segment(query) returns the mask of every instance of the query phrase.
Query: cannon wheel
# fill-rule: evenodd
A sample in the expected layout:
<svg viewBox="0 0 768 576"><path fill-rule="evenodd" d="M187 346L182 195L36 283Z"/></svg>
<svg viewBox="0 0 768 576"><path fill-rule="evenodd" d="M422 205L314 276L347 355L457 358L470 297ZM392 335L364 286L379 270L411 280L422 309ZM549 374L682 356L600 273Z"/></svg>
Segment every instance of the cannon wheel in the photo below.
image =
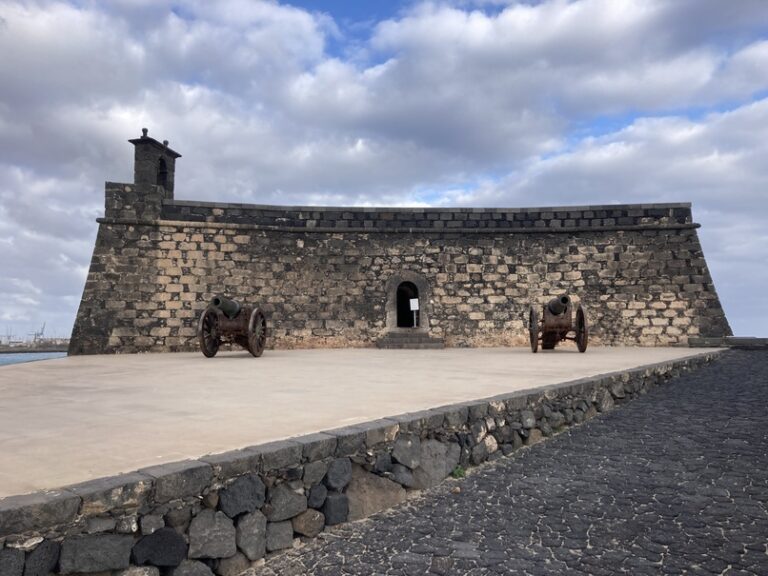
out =
<svg viewBox="0 0 768 576"><path fill-rule="evenodd" d="M533 353L536 353L538 350L538 345L539 339L538 335L539 329L539 324L538 313L535 307L531 306L529 314L528 328L529 332L530 341L530 345Z"/></svg>
<svg viewBox="0 0 768 576"><path fill-rule="evenodd" d="M210 358L215 356L218 351L220 345L219 324L218 315L216 311L208 307L203 313L200 319L198 329L198 336L201 350L205 356Z"/></svg>
<svg viewBox="0 0 768 576"><path fill-rule="evenodd" d="M582 353L586 351L588 344L588 327L586 313L583 307L579 305L576 312L576 325L575 329L576 333L575 339L578 350Z"/></svg>
<svg viewBox="0 0 768 576"><path fill-rule="evenodd" d="M255 308L253 311L249 320L248 333L248 351L255 357L260 357L263 353L265 347L267 335L267 329L265 316L259 308Z"/></svg>

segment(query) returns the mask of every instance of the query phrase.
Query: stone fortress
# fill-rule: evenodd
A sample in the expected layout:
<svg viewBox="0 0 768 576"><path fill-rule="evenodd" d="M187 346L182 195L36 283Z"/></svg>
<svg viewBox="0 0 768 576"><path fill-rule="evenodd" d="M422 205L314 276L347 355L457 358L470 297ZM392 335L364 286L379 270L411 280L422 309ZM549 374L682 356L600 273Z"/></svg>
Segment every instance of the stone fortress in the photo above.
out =
<svg viewBox="0 0 768 576"><path fill-rule="evenodd" d="M395 208L291 207L183 201L174 199L175 162L180 155L145 131L141 137L129 141L136 147L134 183L106 183L106 215L99 220L98 236L70 344L70 354L197 350L197 318L214 295L223 294L264 308L270 326L269 345L280 348L317 347L480 346L521 345L527 343L526 318L529 307L567 292L588 311L591 342L604 345L685 346L689 337L723 337L731 333L706 264L689 203L532 208ZM408 306L411 299L418 299L420 309L415 315Z"/></svg>

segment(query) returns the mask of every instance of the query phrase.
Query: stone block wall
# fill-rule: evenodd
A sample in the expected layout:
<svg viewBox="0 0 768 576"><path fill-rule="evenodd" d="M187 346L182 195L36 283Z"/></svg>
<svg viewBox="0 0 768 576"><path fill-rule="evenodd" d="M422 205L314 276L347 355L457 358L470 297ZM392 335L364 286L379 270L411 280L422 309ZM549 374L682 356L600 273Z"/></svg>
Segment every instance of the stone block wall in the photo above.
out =
<svg viewBox="0 0 768 576"><path fill-rule="evenodd" d="M539 209L447 209L291 208L186 202L166 199L162 188L108 183L106 217L101 220L91 265L71 341L70 354L196 350L196 320L213 295L223 294L264 308L270 327L269 347L325 347L370 346L397 329L392 312L398 284L406 280L419 286L423 325L418 329L453 346L523 345L527 342L526 319L529 307L566 292L587 308L592 342L613 345L685 345L689 336L719 337L731 334L704 258L688 204L598 206Z"/></svg>
<svg viewBox="0 0 768 576"><path fill-rule="evenodd" d="M134 472L34 494L0 499L0 575L7 576L94 574L121 576L159 576L161 572L175 576L235 575L272 554L293 546L298 538L312 538L331 526L365 517L403 502L410 492L431 488L462 469L508 455L626 402L673 377L712 361L718 353L706 353L688 358L554 386L532 392L519 392L375 421L187 461L159 465Z"/></svg>

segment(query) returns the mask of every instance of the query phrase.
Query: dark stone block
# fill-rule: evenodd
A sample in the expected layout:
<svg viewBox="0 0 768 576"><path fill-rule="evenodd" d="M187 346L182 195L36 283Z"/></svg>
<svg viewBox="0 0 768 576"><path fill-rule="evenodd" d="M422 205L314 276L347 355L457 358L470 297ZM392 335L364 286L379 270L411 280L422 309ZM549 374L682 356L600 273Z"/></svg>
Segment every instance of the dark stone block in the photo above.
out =
<svg viewBox="0 0 768 576"><path fill-rule="evenodd" d="M189 558L225 558L234 555L236 551L236 530L232 522L223 512L207 509L201 511L191 522L189 530Z"/></svg>
<svg viewBox="0 0 768 576"><path fill-rule="evenodd" d="M306 488L322 481L326 474L328 469L328 462L324 461L317 461L308 463L304 466L303 475L303 482Z"/></svg>
<svg viewBox="0 0 768 576"><path fill-rule="evenodd" d="M268 471L297 466L301 463L303 446L295 441L285 440L281 441L273 442L255 447L262 455L262 471L266 473Z"/></svg>
<svg viewBox="0 0 768 576"><path fill-rule="evenodd" d="M221 490L219 496L219 507L229 518L234 518L240 514L248 512L252 512L260 508L264 505L266 488L260 477L254 473L238 478Z"/></svg>
<svg viewBox="0 0 768 576"><path fill-rule="evenodd" d="M297 493L285 484L280 484L269 491L269 501L265 509L265 513L268 519L272 522L277 522L290 519L306 510L307 508L307 498L302 494Z"/></svg>
<svg viewBox="0 0 768 576"><path fill-rule="evenodd" d="M356 454L365 450L366 432L360 428L352 426L328 431L326 433L337 437L337 444L335 454L338 457L350 456Z"/></svg>
<svg viewBox="0 0 768 576"><path fill-rule="evenodd" d="M256 473L260 471L261 457L261 452L252 448L244 448L246 449L236 450L219 454L202 456L199 460L208 464L212 467L217 478L224 480L249 473Z"/></svg>
<svg viewBox="0 0 768 576"><path fill-rule="evenodd" d="M252 562L263 557L266 552L266 533L267 519L261 512L257 511L250 514L246 514L239 519L237 523L237 532L236 537L237 545Z"/></svg>
<svg viewBox="0 0 768 576"><path fill-rule="evenodd" d="M220 559L216 567L216 573L220 576L239 576L249 568L251 564L244 554L238 552L233 556L228 558Z"/></svg>
<svg viewBox="0 0 768 576"><path fill-rule="evenodd" d="M381 474L392 470L393 464L392 458L390 454L386 452L377 454L374 465L373 469L377 474Z"/></svg>
<svg viewBox="0 0 768 576"><path fill-rule="evenodd" d="M25 557L22 551L14 549L0 549L0 576L22 576L24 572Z"/></svg>
<svg viewBox="0 0 768 576"><path fill-rule="evenodd" d="M327 488L322 484L315 484L310 490L308 498L308 505L310 508L319 509L322 507L326 499L328 492Z"/></svg>
<svg viewBox="0 0 768 576"><path fill-rule="evenodd" d="M146 504L152 489L153 481L150 476L135 472L85 482L67 487L67 490L76 494L82 498L82 504L80 510L80 514L87 516L103 514L115 509L133 508L137 509Z"/></svg>
<svg viewBox="0 0 768 576"><path fill-rule="evenodd" d="M411 469L415 468L420 464L421 442L419 436L412 434L400 434L395 442L392 453L392 458L401 464Z"/></svg>
<svg viewBox="0 0 768 576"><path fill-rule="evenodd" d="M416 486L412 471L408 468L400 464L395 464L392 469L392 479L396 482L407 488L412 488Z"/></svg>
<svg viewBox="0 0 768 576"><path fill-rule="evenodd" d="M534 428L536 422L535 420L535 416L533 412L529 410L525 410L521 412L521 419L523 428L528 429Z"/></svg>
<svg viewBox="0 0 768 576"><path fill-rule="evenodd" d="M176 567L186 558L188 548L185 540L174 528L162 528L140 539L133 548L133 561L139 565L150 565L160 567Z"/></svg>
<svg viewBox="0 0 768 576"><path fill-rule="evenodd" d="M59 491L49 491L20 496L12 496L0 500L0 537L36 530L46 529L52 526L72 522L79 511L81 501L80 497L73 493L65 490Z"/></svg>
<svg viewBox="0 0 768 576"><path fill-rule="evenodd" d="M324 482L329 489L339 491L343 490L351 480L352 472L351 462L349 458L339 458L332 461L329 466Z"/></svg>
<svg viewBox="0 0 768 576"><path fill-rule="evenodd" d="M267 524L266 535L266 549L271 552L292 547L294 530L291 521L283 521L281 522L271 522Z"/></svg>
<svg viewBox="0 0 768 576"><path fill-rule="evenodd" d="M348 498L345 494L335 493L329 493L322 508L322 511L325 517L326 525L336 525L347 521L349 511L349 505Z"/></svg>
<svg viewBox="0 0 768 576"><path fill-rule="evenodd" d="M200 495L211 482L213 475L212 467L207 463L196 461L183 461L159 465L140 470L140 472L155 478L155 488L154 499L158 504L181 498Z"/></svg>
<svg viewBox="0 0 768 576"><path fill-rule="evenodd" d="M164 518L166 525L175 529L181 533L185 533L191 521L192 515L192 509L188 506L184 506L184 507L172 510L167 513Z"/></svg>
<svg viewBox="0 0 768 576"><path fill-rule="evenodd" d="M129 566L131 550L133 546L134 540L132 536L124 535L112 535L98 534L100 535L78 536L66 539L62 543L60 559L60 574L99 572L124 569Z"/></svg>
<svg viewBox="0 0 768 576"><path fill-rule="evenodd" d="M311 462L329 457L333 455L336 449L337 442L337 438L333 435L322 433L317 433L293 439L302 446L302 457L305 462Z"/></svg>
<svg viewBox="0 0 768 576"><path fill-rule="evenodd" d="M179 566L172 571L172 576L214 576L214 574L210 568L205 564L196 560L184 560Z"/></svg>
<svg viewBox="0 0 768 576"><path fill-rule="evenodd" d="M61 547L58 542L50 540L44 540L31 552L27 556L24 572L24 576L47 576L53 572L59 561L60 551ZM1 568L0 574L4 574Z"/></svg>

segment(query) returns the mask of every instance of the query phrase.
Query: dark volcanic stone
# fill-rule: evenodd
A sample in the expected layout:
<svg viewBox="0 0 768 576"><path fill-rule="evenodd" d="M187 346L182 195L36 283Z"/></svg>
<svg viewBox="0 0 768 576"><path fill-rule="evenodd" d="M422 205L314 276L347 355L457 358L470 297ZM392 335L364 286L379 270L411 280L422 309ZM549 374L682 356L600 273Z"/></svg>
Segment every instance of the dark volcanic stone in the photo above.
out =
<svg viewBox="0 0 768 576"><path fill-rule="evenodd" d="M232 522L223 512L207 509L201 511L191 522L189 530L189 558L225 558L233 555L236 551L236 531Z"/></svg>
<svg viewBox="0 0 768 576"><path fill-rule="evenodd" d="M296 442L302 446L302 454L304 461L311 462L317 461L332 456L336 450L337 442L337 437L323 433L316 433L297 438Z"/></svg>
<svg viewBox="0 0 768 576"><path fill-rule="evenodd" d="M124 569L129 566L130 556L134 541L133 536L123 535L96 534L98 535L78 536L66 539L62 543L60 559L60 574L96 572Z"/></svg>
<svg viewBox="0 0 768 576"><path fill-rule="evenodd" d="M268 523L266 531L266 549L271 552L278 550L292 547L293 541L293 527L291 521L285 521L281 522L272 522Z"/></svg>
<svg viewBox="0 0 768 576"><path fill-rule="evenodd" d="M53 571L59 561L60 551L61 547L59 543L51 540L45 540L34 550L28 554L24 571L24 576L46 576ZM0 574L3 574L2 570L0 570Z"/></svg>
<svg viewBox="0 0 768 576"><path fill-rule="evenodd" d="M317 484L312 487L309 492L308 501L308 507L316 509L320 509L323 505L327 496L328 492L327 488L321 484Z"/></svg>
<svg viewBox="0 0 768 576"><path fill-rule="evenodd" d="M315 537L322 531L325 525L325 519L322 513L313 509L309 509L292 519L293 531L307 537Z"/></svg>
<svg viewBox="0 0 768 576"><path fill-rule="evenodd" d="M411 469L415 468L420 464L421 444L420 440L417 435L410 434L406 435L400 435L395 442L392 453L392 457L401 464Z"/></svg>
<svg viewBox="0 0 768 576"><path fill-rule="evenodd" d="M529 410L525 410L521 412L521 419L523 428L528 429L532 429L535 425L535 416L533 412Z"/></svg>
<svg viewBox="0 0 768 576"><path fill-rule="evenodd" d="M237 524L237 536L236 534L237 545L252 562L263 557L266 551L266 533L267 519L261 512L257 511L240 517Z"/></svg>
<svg viewBox="0 0 768 576"><path fill-rule="evenodd" d="M210 568L202 562L194 560L184 560L179 566L172 571L172 576L214 576L214 575Z"/></svg>
<svg viewBox="0 0 768 576"><path fill-rule="evenodd" d="M139 565L149 565L161 567L176 567L187 557L187 545L183 537L173 528L162 528L140 539L133 548L133 561Z"/></svg>
<svg viewBox="0 0 768 576"><path fill-rule="evenodd" d="M352 469L350 458L339 458L334 460L330 463L328 471L324 480L326 486L332 490L340 491L351 481Z"/></svg>
<svg viewBox="0 0 768 576"><path fill-rule="evenodd" d="M435 486L449 475L454 469L459 462L461 450L458 444L454 443L445 444L435 440L425 440L421 445L420 465L413 473L415 484L417 488L425 489Z"/></svg>
<svg viewBox="0 0 768 576"><path fill-rule="evenodd" d="M246 556L239 552L234 555L234 556L220 560L216 569L216 573L220 576L238 576L244 572L250 567L250 563Z"/></svg>
<svg viewBox="0 0 768 576"><path fill-rule="evenodd" d="M14 549L2 549L0 552L0 575L5 576L22 576L24 569L24 552Z"/></svg>
<svg viewBox="0 0 768 576"><path fill-rule="evenodd" d="M349 507L348 498L345 494L335 493L329 493L322 508L322 511L325 517L325 521L327 525L334 525L342 523L347 520L349 512Z"/></svg>
<svg viewBox="0 0 768 576"><path fill-rule="evenodd" d="M80 497L69 491L49 491L35 493L28 495L8 497L0 500L0 538L7 535L22 533L38 529L46 529L52 526L71 522L77 514L81 503Z"/></svg>
<svg viewBox="0 0 768 576"><path fill-rule="evenodd" d="M143 469L138 472L155 478L155 489L154 498L156 502L161 503L189 496L199 496L209 484L213 476L213 469L209 464L197 461L183 461L164 464Z"/></svg>
<svg viewBox="0 0 768 576"><path fill-rule="evenodd" d="M142 535L147 536L164 527L165 523L163 517L157 514L149 514L141 517L140 524Z"/></svg>
<svg viewBox="0 0 768 576"><path fill-rule="evenodd" d="M187 506L169 511L164 517L166 524L181 533L186 533L188 527L192 517L192 511L190 507Z"/></svg>
<svg viewBox="0 0 768 576"><path fill-rule="evenodd" d="M265 485L257 474L251 474L237 479L220 491L219 500L219 507L229 518L234 518L243 513L252 512L262 507L265 501Z"/></svg>
<svg viewBox="0 0 768 576"><path fill-rule="evenodd" d="M384 452L377 455L374 466L374 472L380 474L392 471L393 463L391 455L385 452Z"/></svg>
<svg viewBox="0 0 768 576"><path fill-rule="evenodd" d="M107 513L114 509L138 508L145 504L151 492L153 481L151 477L137 472L125 474L92 480L67 487L68 490L76 494L82 498L82 505L80 509L80 514L87 516Z"/></svg>
<svg viewBox="0 0 768 576"><path fill-rule="evenodd" d="M269 501L265 509L265 513L268 519L272 522L277 522L289 519L301 513L307 509L307 498L302 494L297 493L285 484L280 484L269 491Z"/></svg>
<svg viewBox="0 0 768 576"><path fill-rule="evenodd" d="M261 454L263 471L268 472L272 470L297 466L301 463L302 453L302 445L297 442L286 440L268 443L257 447Z"/></svg>
<svg viewBox="0 0 768 576"><path fill-rule="evenodd" d="M415 487L415 483L412 471L402 464L395 464L392 468L392 479L396 482L407 488L411 488Z"/></svg>
<svg viewBox="0 0 768 576"><path fill-rule="evenodd" d="M318 483L323 479L328 469L328 462L316 461L306 464L304 467L303 481L305 486L308 487Z"/></svg>

